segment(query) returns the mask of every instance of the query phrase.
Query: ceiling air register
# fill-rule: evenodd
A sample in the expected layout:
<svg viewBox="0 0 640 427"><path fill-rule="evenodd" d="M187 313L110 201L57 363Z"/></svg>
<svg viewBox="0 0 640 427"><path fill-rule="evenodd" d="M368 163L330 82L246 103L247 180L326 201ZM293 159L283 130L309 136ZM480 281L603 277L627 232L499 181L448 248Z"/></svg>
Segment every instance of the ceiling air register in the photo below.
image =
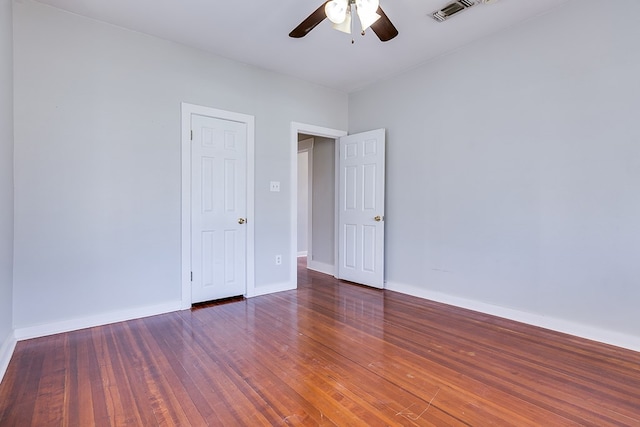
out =
<svg viewBox="0 0 640 427"><path fill-rule="evenodd" d="M469 0L459 0L451 3L447 5L441 9L436 11L432 13L433 18L438 22L442 22L463 11L475 5L477 1Z"/></svg>

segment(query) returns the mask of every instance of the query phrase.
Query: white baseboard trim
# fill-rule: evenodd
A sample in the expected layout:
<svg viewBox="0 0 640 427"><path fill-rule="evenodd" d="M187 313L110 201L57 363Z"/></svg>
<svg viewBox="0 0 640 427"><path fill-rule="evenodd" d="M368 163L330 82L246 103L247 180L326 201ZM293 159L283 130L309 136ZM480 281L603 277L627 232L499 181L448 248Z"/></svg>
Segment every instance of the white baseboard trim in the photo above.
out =
<svg viewBox="0 0 640 427"><path fill-rule="evenodd" d="M272 293L279 292L296 289L296 284L289 282L280 283L264 286L255 287L252 293L246 295L247 298L270 294Z"/></svg>
<svg viewBox="0 0 640 427"><path fill-rule="evenodd" d="M319 262L312 260L308 260L307 267L309 269L315 271L333 276L335 275L335 270L334 265Z"/></svg>
<svg viewBox="0 0 640 427"><path fill-rule="evenodd" d="M300 251L297 253L297 257L306 257L308 255L308 251Z"/></svg>
<svg viewBox="0 0 640 427"><path fill-rule="evenodd" d="M17 342L14 331L12 330L2 343L0 347L0 384L3 379L7 369L16 346Z"/></svg>
<svg viewBox="0 0 640 427"><path fill-rule="evenodd" d="M15 336L18 341L82 329L130 320L162 314L181 310L182 306L181 301L173 302L150 306L136 308L73 319L34 326L15 329Z"/></svg>
<svg viewBox="0 0 640 427"><path fill-rule="evenodd" d="M458 297L438 292L431 291L414 286L400 283L386 282L385 289L405 294L483 313L560 332L579 337L636 351L640 351L640 337L597 328L587 325L572 322L565 320L508 308Z"/></svg>

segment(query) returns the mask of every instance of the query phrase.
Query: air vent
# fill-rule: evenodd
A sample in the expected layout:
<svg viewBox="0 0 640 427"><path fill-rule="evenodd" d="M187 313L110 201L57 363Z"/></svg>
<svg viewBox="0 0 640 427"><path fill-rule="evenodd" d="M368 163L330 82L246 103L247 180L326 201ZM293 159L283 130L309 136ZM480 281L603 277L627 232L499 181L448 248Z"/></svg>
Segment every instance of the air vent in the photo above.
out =
<svg viewBox="0 0 640 427"><path fill-rule="evenodd" d="M474 6L477 3L473 0L459 0L451 3L439 10L435 11L432 15L435 20L442 22L459 13L470 7Z"/></svg>

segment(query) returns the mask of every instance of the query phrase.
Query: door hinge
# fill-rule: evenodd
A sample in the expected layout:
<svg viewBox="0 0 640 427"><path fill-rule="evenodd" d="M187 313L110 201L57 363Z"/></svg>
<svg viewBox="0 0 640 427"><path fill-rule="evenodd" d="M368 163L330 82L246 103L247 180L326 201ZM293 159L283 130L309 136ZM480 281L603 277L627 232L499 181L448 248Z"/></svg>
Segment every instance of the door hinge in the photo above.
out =
<svg viewBox="0 0 640 427"><path fill-rule="evenodd" d="M190 130L190 140L193 140L193 130Z"/></svg>
<svg viewBox="0 0 640 427"><path fill-rule="evenodd" d="M191 272L190 275L190 281L193 281L193 272Z"/></svg>

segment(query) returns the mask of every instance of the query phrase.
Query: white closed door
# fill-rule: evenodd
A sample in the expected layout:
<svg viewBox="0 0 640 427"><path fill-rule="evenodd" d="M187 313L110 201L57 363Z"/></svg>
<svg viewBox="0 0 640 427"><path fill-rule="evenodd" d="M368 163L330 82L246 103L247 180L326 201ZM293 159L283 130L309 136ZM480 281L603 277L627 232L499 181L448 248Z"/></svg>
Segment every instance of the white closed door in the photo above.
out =
<svg viewBox="0 0 640 427"><path fill-rule="evenodd" d="M247 234L246 229L247 191L246 187L247 165L247 128L245 123L192 114L191 119L192 140L191 145L191 233L192 303L201 302L246 294L246 248Z"/></svg>
<svg viewBox="0 0 640 427"><path fill-rule="evenodd" d="M380 129L339 138L339 158L338 162L339 174L338 252L338 278L378 288L384 288L384 208L385 186L385 129Z"/></svg>

